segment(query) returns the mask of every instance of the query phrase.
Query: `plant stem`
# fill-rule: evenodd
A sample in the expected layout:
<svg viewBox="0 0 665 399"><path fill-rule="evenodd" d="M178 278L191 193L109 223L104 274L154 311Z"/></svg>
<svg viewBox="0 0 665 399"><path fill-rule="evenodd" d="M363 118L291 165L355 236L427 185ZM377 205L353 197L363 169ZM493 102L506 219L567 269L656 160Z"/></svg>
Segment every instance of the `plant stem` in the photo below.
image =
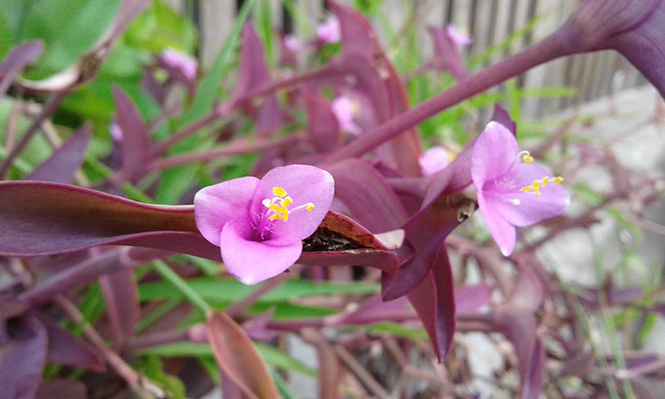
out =
<svg viewBox="0 0 665 399"><path fill-rule="evenodd" d="M9 153L0 166L0 178L4 177L16 157L22 152L46 119L47 119L55 112L69 92L69 90L55 93L51 96L39 114L25 132L21 139L13 149Z"/></svg>
<svg viewBox="0 0 665 399"><path fill-rule="evenodd" d="M172 284L176 289L182 293L184 297L201 310L206 315L210 314L213 310L211 306L195 291L176 273L162 260L157 260L153 262L153 269L165 280Z"/></svg>
<svg viewBox="0 0 665 399"><path fill-rule="evenodd" d="M382 144L415 127L425 120L444 110L511 78L519 75L536 66L570 53L565 44L565 34L558 30L552 35L520 52L505 59L460 81L453 87L385 122L367 134L360 137L334 152L324 162L324 166L328 166L340 160L351 157L359 157Z"/></svg>

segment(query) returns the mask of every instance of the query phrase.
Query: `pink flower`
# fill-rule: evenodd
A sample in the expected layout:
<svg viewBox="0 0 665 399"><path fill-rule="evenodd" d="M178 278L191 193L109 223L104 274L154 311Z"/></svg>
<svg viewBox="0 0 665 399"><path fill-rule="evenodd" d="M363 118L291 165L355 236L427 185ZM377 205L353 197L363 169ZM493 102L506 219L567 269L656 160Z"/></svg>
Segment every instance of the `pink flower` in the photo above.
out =
<svg viewBox="0 0 665 399"><path fill-rule="evenodd" d="M284 44L285 48L294 53L298 52L302 49L302 45L299 39L293 35L289 34L284 37Z"/></svg>
<svg viewBox="0 0 665 399"><path fill-rule="evenodd" d="M118 142L122 142L124 134L118 123L114 122L112 122L109 127L109 131L111 136L114 141Z"/></svg>
<svg viewBox="0 0 665 399"><path fill-rule="evenodd" d="M362 131L361 127L357 125L354 121L355 114L358 106L352 100L345 96L341 96L334 99L331 105L331 109L342 131L346 131L355 135L360 135Z"/></svg>
<svg viewBox="0 0 665 399"><path fill-rule="evenodd" d="M191 82L195 80L197 71L197 61L188 55L172 48L168 48L162 52L161 57L162 62L169 68L171 69L180 71L187 80Z"/></svg>
<svg viewBox="0 0 665 399"><path fill-rule="evenodd" d="M334 16L330 16L326 21L318 26L316 31L318 39L326 43L338 43L341 39L341 32L339 20Z"/></svg>
<svg viewBox="0 0 665 399"><path fill-rule="evenodd" d="M477 196L480 212L494 239L504 256L510 255L514 249L516 238L515 226L527 226L563 213L569 202L568 194L560 183L564 180L560 177L552 177L544 168L531 164L533 160L526 151L520 152L515 138L509 130L499 123L492 121L485 128L474 145L471 161L471 176L477 191Z"/></svg>
<svg viewBox="0 0 665 399"><path fill-rule="evenodd" d="M197 193L194 200L195 219L198 229L207 240L220 248L227 271L245 284L255 284L282 273L297 261L302 251L302 240L313 234L329 210L334 194L334 180L328 172L309 165L289 165L271 170L260 180L254 177L246 177L235 179L204 188Z"/></svg>
<svg viewBox="0 0 665 399"><path fill-rule="evenodd" d="M446 28L446 33L449 38L453 43L457 51L461 50L465 46L472 44L473 40L471 35L465 34L456 29L453 25L448 25Z"/></svg>
<svg viewBox="0 0 665 399"><path fill-rule="evenodd" d="M447 151L443 147L439 146L434 146L423 153L419 158L419 162L423 176L430 176L442 170L449 165L449 159Z"/></svg>

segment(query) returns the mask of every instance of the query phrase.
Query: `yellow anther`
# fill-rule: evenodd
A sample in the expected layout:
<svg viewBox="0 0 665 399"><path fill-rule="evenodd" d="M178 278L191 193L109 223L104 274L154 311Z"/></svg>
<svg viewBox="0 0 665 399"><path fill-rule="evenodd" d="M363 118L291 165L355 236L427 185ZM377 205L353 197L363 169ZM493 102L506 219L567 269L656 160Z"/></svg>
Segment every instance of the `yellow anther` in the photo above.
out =
<svg viewBox="0 0 665 399"><path fill-rule="evenodd" d="M550 178L546 176L546 178L545 176L542 180L542 187L545 187Z"/></svg>
<svg viewBox="0 0 665 399"><path fill-rule="evenodd" d="M307 203L306 206L305 205L307 211L312 211L314 207L314 204L310 202L311 203Z"/></svg>
<svg viewBox="0 0 665 399"><path fill-rule="evenodd" d="M534 191L535 194L540 196L541 195L540 188L540 181L536 180L535 180L531 186L527 186L522 188L521 191L526 192L530 191Z"/></svg>
<svg viewBox="0 0 665 399"><path fill-rule="evenodd" d="M533 157L531 157L531 156L527 154L523 156L522 160L527 163L530 163L534 161Z"/></svg>
<svg viewBox="0 0 665 399"><path fill-rule="evenodd" d="M293 203L292 197L288 196L287 197L283 199L280 201L280 205L285 208L287 206Z"/></svg>
<svg viewBox="0 0 665 399"><path fill-rule="evenodd" d="M284 188L280 187L273 187L273 195L280 197L284 197L287 195L287 191Z"/></svg>
<svg viewBox="0 0 665 399"><path fill-rule="evenodd" d="M556 177L552 179L553 183L561 183L565 180L561 177Z"/></svg>

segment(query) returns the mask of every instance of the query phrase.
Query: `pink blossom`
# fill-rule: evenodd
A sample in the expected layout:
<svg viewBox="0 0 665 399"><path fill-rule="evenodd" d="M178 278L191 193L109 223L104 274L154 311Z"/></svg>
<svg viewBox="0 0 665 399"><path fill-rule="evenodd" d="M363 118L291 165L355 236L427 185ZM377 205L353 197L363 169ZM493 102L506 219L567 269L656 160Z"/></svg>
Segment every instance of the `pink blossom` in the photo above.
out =
<svg viewBox="0 0 665 399"><path fill-rule="evenodd" d="M434 146L429 149L419 156L419 162L423 176L430 176L442 170L449 165L449 160L448 153L443 147L439 146Z"/></svg>
<svg viewBox="0 0 665 399"><path fill-rule="evenodd" d="M494 239L504 256L510 255L514 249L516 238L516 227L528 226L563 213L569 202L568 194L561 184L563 178L551 176L543 167L532 164L533 158L525 151L520 152L515 138L509 130L499 123L492 121L485 128L474 145L471 162L471 176L477 191L477 196L480 212Z"/></svg>
<svg viewBox="0 0 665 399"><path fill-rule="evenodd" d="M354 122L355 115L358 107L352 100L345 96L339 96L332 101L331 109L338 122L339 126L342 131L346 131L355 135L360 135L362 131L361 127Z"/></svg>
<svg viewBox="0 0 665 399"><path fill-rule="evenodd" d="M330 16L324 23L320 24L317 28L317 37L322 41L326 43L338 43L341 39L341 30L339 20L334 16Z"/></svg>
<svg viewBox="0 0 665 399"><path fill-rule="evenodd" d="M112 122L109 127L109 131L113 140L117 142L119 142L123 141L123 132L118 123L114 122Z"/></svg>
<svg viewBox="0 0 665 399"><path fill-rule="evenodd" d="M317 228L329 210L334 194L334 180L328 172L309 165L290 165L273 169L260 180L254 177L245 177L231 180L204 188L197 193L194 200L195 221L201 234L210 242L219 247L227 271L245 284L255 284L282 273L297 261L302 251L302 240L310 236Z"/></svg>
<svg viewBox="0 0 665 399"><path fill-rule="evenodd" d="M456 29L453 25L448 25L446 28L446 33L447 35L453 43L457 51L461 50L465 46L467 46L473 43L472 35L465 34Z"/></svg>
<svg viewBox="0 0 665 399"><path fill-rule="evenodd" d="M197 61L188 55L172 48L168 48L162 52L161 59L166 66L171 69L180 71L185 78L190 82L195 80L197 72Z"/></svg>
<svg viewBox="0 0 665 399"><path fill-rule="evenodd" d="M286 49L295 53L300 51L302 49L302 45L299 39L293 35L289 34L284 37L284 45Z"/></svg>

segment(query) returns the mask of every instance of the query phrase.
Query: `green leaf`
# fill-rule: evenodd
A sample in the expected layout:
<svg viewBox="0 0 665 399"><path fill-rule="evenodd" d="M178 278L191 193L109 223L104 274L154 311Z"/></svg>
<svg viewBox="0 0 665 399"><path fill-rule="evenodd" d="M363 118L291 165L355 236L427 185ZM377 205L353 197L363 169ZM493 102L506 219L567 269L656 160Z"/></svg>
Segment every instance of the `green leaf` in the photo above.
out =
<svg viewBox="0 0 665 399"><path fill-rule="evenodd" d="M141 354L165 357L212 357L213 353L212 348L207 344L187 342L178 342L139 350ZM316 376L316 371L308 367L299 361L291 357L285 352L265 344L259 343L254 343L255 347L265 362L273 366L311 376Z"/></svg>
<svg viewBox="0 0 665 399"><path fill-rule="evenodd" d="M287 301L292 299L320 295L326 295L373 294L379 292L380 288L379 284L359 283L346 283L314 282L302 280L288 280L259 299L259 302L280 302ZM262 285L252 286L247 286L234 279L227 279L195 278L187 280L188 285L202 297L207 300L215 302L236 302L260 287ZM180 293L172 289L171 285L166 282L154 282L140 285L139 290L140 301L162 300L180 297Z"/></svg>
<svg viewBox="0 0 665 399"><path fill-rule="evenodd" d="M412 339L427 339L428 337L426 331L423 329L417 329L406 327L397 323L387 322L370 325L366 329L366 331L371 334L389 334L395 336L407 338Z"/></svg>

